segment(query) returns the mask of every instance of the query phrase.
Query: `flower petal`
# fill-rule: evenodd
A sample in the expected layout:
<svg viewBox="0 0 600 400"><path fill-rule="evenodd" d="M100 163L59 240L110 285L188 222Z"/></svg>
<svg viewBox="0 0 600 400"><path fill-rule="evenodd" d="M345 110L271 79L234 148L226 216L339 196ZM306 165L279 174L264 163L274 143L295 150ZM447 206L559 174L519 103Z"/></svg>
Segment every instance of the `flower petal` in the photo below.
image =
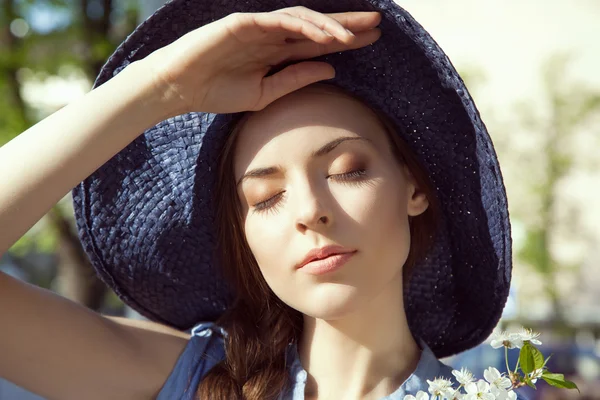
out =
<svg viewBox="0 0 600 400"><path fill-rule="evenodd" d="M477 383L477 391L480 393L487 393L490 391L490 387L489 383L485 381L480 379Z"/></svg>
<svg viewBox="0 0 600 400"><path fill-rule="evenodd" d="M484 378L491 384L492 384L497 380L501 378L501 374L496 368L490 367L484 371Z"/></svg>
<svg viewBox="0 0 600 400"><path fill-rule="evenodd" d="M472 394L476 395L478 392L478 388L476 383L472 382L473 383L466 384L464 388L467 394L471 395Z"/></svg>

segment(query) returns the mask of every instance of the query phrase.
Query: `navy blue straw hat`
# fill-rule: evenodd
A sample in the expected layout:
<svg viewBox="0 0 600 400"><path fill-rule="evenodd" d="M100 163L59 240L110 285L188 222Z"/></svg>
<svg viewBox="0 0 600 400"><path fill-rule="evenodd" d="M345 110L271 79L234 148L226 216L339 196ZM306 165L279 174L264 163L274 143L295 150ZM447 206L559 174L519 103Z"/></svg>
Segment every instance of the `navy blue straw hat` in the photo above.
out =
<svg viewBox="0 0 600 400"><path fill-rule="evenodd" d="M335 66L336 78L330 82L347 90L390 117L425 168L436 188L443 215L439 234L431 251L414 269L414 274L405 293L407 314L411 331L426 342L438 357L448 356L476 346L486 339L498 322L508 296L511 274L511 237L506 195L501 173L490 137L464 84L447 57L425 30L404 10L390 0L174 0L165 5L133 32L108 60L94 86L102 85L129 64L174 41L189 31L235 12L263 12L300 5L325 13L352 11L381 11L382 38L369 47L320 57ZM76 220L82 243L98 274L126 303L148 318L181 329L187 329L200 322L216 320L231 303L234 294L223 278L215 256L215 203L213 197L219 153L235 115L199 113L188 113L162 122L148 130L73 190Z"/></svg>

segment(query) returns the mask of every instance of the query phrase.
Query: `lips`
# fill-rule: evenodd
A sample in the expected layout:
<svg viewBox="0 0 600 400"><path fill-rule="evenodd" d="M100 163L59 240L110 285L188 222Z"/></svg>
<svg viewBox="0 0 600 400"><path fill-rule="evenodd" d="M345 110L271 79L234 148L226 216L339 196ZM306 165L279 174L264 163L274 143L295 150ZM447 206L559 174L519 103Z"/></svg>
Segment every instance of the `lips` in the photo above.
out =
<svg viewBox="0 0 600 400"><path fill-rule="evenodd" d="M309 251L305 256L298 266L298 268L302 268L309 263L314 262L312 261L322 260L332 256L338 255L342 255L356 252L356 250L346 248L342 246L334 245L330 245L320 248L316 248Z"/></svg>
<svg viewBox="0 0 600 400"><path fill-rule="evenodd" d="M301 269L304 272L308 274L318 276L327 274L331 273L340 269L354 256L355 252L349 252L351 253L334 254L322 259L316 259L305 264Z"/></svg>

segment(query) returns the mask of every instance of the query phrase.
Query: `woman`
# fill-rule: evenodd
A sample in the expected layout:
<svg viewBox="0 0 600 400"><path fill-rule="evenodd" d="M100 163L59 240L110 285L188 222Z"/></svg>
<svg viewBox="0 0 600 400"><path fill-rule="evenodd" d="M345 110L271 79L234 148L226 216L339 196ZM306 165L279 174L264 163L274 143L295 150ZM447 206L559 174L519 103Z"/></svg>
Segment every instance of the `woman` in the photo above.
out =
<svg viewBox="0 0 600 400"><path fill-rule="evenodd" d="M503 183L491 141L463 84L442 51L410 15L390 1L211 2L176 0L163 7L122 44L105 66L93 89L79 104L71 104L23 133L0 150L3 179L0 188L0 251L5 251L72 187L80 239L99 275L125 302L158 323L142 326L105 318L53 294L0 275L0 316L11 328L0 332L0 375L48 398L71 399L204 398L219 399L334 398L399 399L427 388L427 381L451 373L438 359L480 344L498 322L510 285L510 231ZM193 328L191 340L178 331Z"/></svg>

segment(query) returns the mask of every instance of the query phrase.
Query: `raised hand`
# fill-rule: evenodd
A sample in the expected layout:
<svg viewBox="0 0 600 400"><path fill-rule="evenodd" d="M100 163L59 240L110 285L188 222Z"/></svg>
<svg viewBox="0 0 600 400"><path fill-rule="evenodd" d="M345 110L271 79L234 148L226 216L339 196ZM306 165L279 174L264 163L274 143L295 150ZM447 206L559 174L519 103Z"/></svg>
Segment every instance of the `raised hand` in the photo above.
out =
<svg viewBox="0 0 600 400"><path fill-rule="evenodd" d="M332 66L324 62L304 61L296 63L268 77L264 77L273 66L289 61L306 59L329 53L359 48L372 43L380 37L380 31L376 27L380 21L380 14L375 12L351 12L335 14L323 14L304 7L293 7L266 13L235 13L190 32L171 44L154 52L141 61L155 78L156 86L162 96L174 102L174 109L181 113L195 111L225 113L260 110L278 98L307 85L318 81L332 78L335 72Z"/></svg>

